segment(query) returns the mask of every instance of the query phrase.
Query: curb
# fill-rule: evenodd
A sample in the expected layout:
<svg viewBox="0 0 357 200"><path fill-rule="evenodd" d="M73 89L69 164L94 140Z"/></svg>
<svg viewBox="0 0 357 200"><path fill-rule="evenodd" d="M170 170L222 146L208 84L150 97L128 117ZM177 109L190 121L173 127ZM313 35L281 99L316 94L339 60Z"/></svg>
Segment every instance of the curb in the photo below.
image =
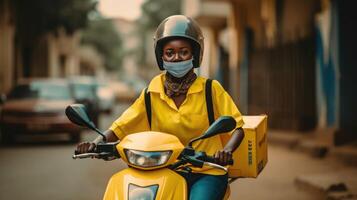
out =
<svg viewBox="0 0 357 200"><path fill-rule="evenodd" d="M328 142L324 141L320 141L320 139L315 135L310 133L306 134L297 132L290 132L270 131L268 134L268 143L271 144L281 146L289 149L298 151L306 153L311 156L317 158L321 158L330 157L335 158L346 164L350 166L357 167L357 146L351 146L346 145L337 147ZM325 136L328 137L328 135Z"/></svg>
<svg viewBox="0 0 357 200"><path fill-rule="evenodd" d="M268 135L268 143L271 144L282 146L290 149L294 149L298 144L300 141L301 137L299 134L295 133L288 133L278 132L272 131L274 132L270 132L266 135Z"/></svg>
<svg viewBox="0 0 357 200"><path fill-rule="evenodd" d="M274 145L282 146L291 150L305 153L315 158L322 159L322 158L327 159L336 160L353 167L347 170L337 171L333 172L333 176L326 176L326 174L321 174L301 175L296 177L294 182L297 187L312 194L316 199L339 200L357 200L357 176L357 152L356 146L341 146L337 147L326 141L327 135L318 135L313 133L303 134L305 133L294 132L270 131L268 135L268 143ZM321 139L321 136L326 138Z"/></svg>
<svg viewBox="0 0 357 200"><path fill-rule="evenodd" d="M357 170L353 169L354 170L349 170L341 172L336 172L333 177L322 174L316 174L299 176L295 178L295 185L299 188L314 194L317 199L340 200L357 200L357 189L356 187L357 181L352 178L357 174Z"/></svg>
<svg viewBox="0 0 357 200"><path fill-rule="evenodd" d="M329 156L336 158L340 160L347 165L357 167L357 148L352 146L342 146L340 147L336 147L330 148L330 151Z"/></svg>

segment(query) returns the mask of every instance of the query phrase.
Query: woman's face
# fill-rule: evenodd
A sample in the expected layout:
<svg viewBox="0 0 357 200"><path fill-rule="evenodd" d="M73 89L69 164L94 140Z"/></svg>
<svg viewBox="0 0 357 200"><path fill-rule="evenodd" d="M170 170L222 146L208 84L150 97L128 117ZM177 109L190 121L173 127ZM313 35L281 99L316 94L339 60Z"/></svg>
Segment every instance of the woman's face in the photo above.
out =
<svg viewBox="0 0 357 200"><path fill-rule="evenodd" d="M192 58L192 48L191 44L187 40L181 39L175 39L167 42L163 47L163 55L162 57L164 61L171 62L178 62L188 60Z"/></svg>

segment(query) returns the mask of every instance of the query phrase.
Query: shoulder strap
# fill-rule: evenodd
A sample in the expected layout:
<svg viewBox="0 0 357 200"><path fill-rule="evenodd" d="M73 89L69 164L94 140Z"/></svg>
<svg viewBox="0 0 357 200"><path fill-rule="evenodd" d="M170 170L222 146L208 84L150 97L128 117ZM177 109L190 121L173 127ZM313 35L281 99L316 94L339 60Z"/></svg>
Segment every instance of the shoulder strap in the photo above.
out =
<svg viewBox="0 0 357 200"><path fill-rule="evenodd" d="M150 129L151 129L151 101L150 92L148 92L148 88L146 88L145 91L145 105L147 117Z"/></svg>
<svg viewBox="0 0 357 200"><path fill-rule="evenodd" d="M212 99L212 82L211 78L206 80L205 89L206 105L208 114L209 124L210 126L214 121L214 113ZM146 88L145 91L145 105L149 126L151 129L151 101L150 92L148 92L148 88Z"/></svg>
<svg viewBox="0 0 357 200"><path fill-rule="evenodd" d="M206 104L208 114L209 124L210 125L215 121L214 118L214 113L212 99L212 81L211 79L207 79L206 81L205 88Z"/></svg>

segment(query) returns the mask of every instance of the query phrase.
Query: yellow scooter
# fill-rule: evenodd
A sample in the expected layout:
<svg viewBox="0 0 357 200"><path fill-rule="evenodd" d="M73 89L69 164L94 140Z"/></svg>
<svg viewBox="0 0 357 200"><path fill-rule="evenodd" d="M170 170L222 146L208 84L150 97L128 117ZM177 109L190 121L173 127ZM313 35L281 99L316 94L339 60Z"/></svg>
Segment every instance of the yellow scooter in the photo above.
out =
<svg viewBox="0 0 357 200"><path fill-rule="evenodd" d="M224 116L216 120L203 135L190 141L186 147L182 144L176 136L166 133L150 131L131 134L125 137L122 141L114 143L99 143L94 152L73 155L73 159L82 158L96 158L108 160L115 158L122 158L129 166L129 167L113 175L109 181L103 200L184 200L188 199L188 192L185 179L175 171L182 170L190 171L190 167L203 167L204 165L223 170L227 172L227 168L214 163L214 159L203 152L194 151L192 145L195 141L211 137L221 133L229 132L235 128L236 122L232 117ZM89 128L103 136L103 140L106 141L105 135L97 129L88 117L84 106L80 104L74 104L66 107L66 115L75 124ZM229 190L228 188L224 199L228 199L229 195ZM233 164L232 160L229 164Z"/></svg>

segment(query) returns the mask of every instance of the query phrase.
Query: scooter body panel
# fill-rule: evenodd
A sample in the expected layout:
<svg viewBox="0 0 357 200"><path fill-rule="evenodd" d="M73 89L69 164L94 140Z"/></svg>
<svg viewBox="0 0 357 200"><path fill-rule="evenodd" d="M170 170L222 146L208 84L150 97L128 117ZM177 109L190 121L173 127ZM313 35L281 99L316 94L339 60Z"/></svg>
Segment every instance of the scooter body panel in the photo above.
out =
<svg viewBox="0 0 357 200"><path fill-rule="evenodd" d="M187 200L187 193L188 193L185 179L181 176L175 172L169 169L165 168L156 170L152 170L146 171L133 168L127 168L113 175L109 181L106 191L104 195L104 200L134 200L138 199L159 200Z"/></svg>

